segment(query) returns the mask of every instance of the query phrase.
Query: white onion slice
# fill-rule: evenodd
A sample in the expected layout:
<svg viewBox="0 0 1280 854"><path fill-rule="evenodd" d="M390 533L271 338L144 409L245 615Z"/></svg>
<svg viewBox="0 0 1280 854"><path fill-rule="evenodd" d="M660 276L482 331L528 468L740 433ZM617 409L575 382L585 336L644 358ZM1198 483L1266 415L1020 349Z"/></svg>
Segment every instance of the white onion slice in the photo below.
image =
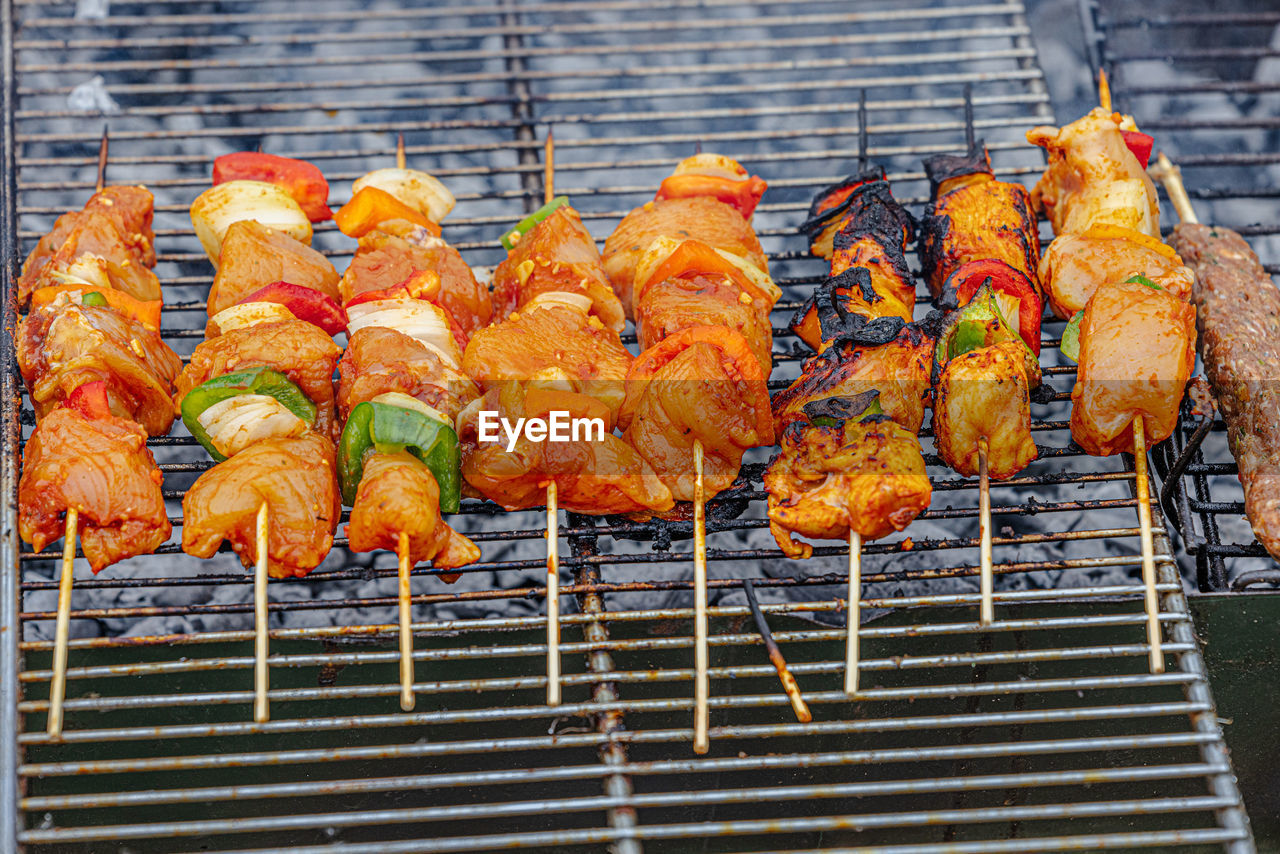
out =
<svg viewBox="0 0 1280 854"><path fill-rule="evenodd" d="M298 437L304 434L308 427L307 423L289 410L279 401L270 395L242 394L217 402L200 413L197 420L209 435L215 448L226 457L231 457L251 444L270 438Z"/></svg>
<svg viewBox="0 0 1280 854"><path fill-rule="evenodd" d="M593 301L587 295L561 291L549 291L538 294L521 308L522 312L545 307L564 306L576 309L587 315L593 306Z"/></svg>
<svg viewBox="0 0 1280 854"><path fill-rule="evenodd" d="M433 222L440 223L455 206L456 200L452 193L435 177L423 171L401 168L385 168L368 173L353 183L352 195L369 186L385 191L406 205L417 210Z"/></svg>
<svg viewBox="0 0 1280 854"><path fill-rule="evenodd" d="M370 402L390 405L405 409L416 411L430 418L452 426L452 421L443 413L416 398L402 392L393 391L380 394L372 398Z"/></svg>
<svg viewBox="0 0 1280 854"><path fill-rule="evenodd" d="M224 334L236 329L251 327L259 324L285 321L296 318L283 304L271 302L253 302L233 305L215 314L208 324L210 332Z"/></svg>
<svg viewBox="0 0 1280 854"><path fill-rule="evenodd" d="M743 181L748 179L750 173L735 160L724 155L709 153L700 153L682 160L671 175L676 176L690 174L703 175L737 181Z"/></svg>
<svg viewBox="0 0 1280 854"><path fill-rule="evenodd" d="M238 221L253 220L266 227L281 231L310 246L312 235L311 223L296 201L286 191L274 184L256 181L238 180L216 185L200 194L192 204L190 214L195 232L212 263L217 267L223 239L230 226Z"/></svg>
<svg viewBox="0 0 1280 854"><path fill-rule="evenodd" d="M431 303L411 297L366 302L348 308L348 335L352 336L361 329L367 327L378 327L394 329L422 343L438 355L448 365L456 370L461 370L462 354L443 309Z"/></svg>

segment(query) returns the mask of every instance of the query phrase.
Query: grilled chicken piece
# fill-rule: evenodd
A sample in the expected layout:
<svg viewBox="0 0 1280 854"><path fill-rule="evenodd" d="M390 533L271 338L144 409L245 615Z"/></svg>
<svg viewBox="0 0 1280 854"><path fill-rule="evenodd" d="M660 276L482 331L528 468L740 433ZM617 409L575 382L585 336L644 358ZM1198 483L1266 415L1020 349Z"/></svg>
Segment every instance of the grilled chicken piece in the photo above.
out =
<svg viewBox="0 0 1280 854"><path fill-rule="evenodd" d="M237 303L261 288L281 280L318 291L337 299L339 277L332 264L322 254L281 231L269 228L251 220L233 222L223 239L217 272L207 300L207 313L211 318L222 310Z"/></svg>
<svg viewBox="0 0 1280 854"><path fill-rule="evenodd" d="M318 327L300 320L285 320L236 329L200 343L176 382L174 408L178 407L187 393L209 379L240 370L263 366L280 371L299 387L317 407L317 419L314 428L323 435L336 437L338 430L334 415L334 392L332 378L342 350Z"/></svg>
<svg viewBox="0 0 1280 854"><path fill-rule="evenodd" d="M930 377L936 332L931 321L903 325L895 322L885 335L876 334L880 330L869 330L864 337L838 341L836 345L807 360L799 377L773 400L775 431L780 434L792 422L806 419L802 408L810 402L832 397L849 397L873 390L880 391L879 402L885 414L913 434L919 433L931 388Z"/></svg>
<svg viewBox="0 0 1280 854"><path fill-rule="evenodd" d="M418 341L396 330L379 327L365 327L353 334L338 366L340 374L337 392L337 403L341 420L345 422L352 408L383 393L400 392L410 395L446 415L452 423L463 408L481 395L479 389L469 377L445 364L438 355Z"/></svg>
<svg viewBox="0 0 1280 854"><path fill-rule="evenodd" d="M859 421L850 419L841 426L819 426L798 422L789 425L782 435L780 452L772 459L762 479L768 494L770 529L781 550L790 558L803 559L812 556L813 546L793 539L794 534L814 539L846 539L852 530L866 539L875 539L903 529L930 505L932 490L917 436L885 416L872 416Z"/></svg>
<svg viewBox="0 0 1280 854"><path fill-rule="evenodd" d="M94 573L125 558L152 552L172 534L161 490L163 477L146 445L146 433L134 422L113 416L91 420L73 408L58 408L42 418L25 446L23 473L19 485L19 534L38 552L65 534L65 511L74 507L78 513L82 550Z"/></svg>
<svg viewBox="0 0 1280 854"><path fill-rule="evenodd" d="M488 288L478 283L471 269L454 248L419 228L400 235L374 230L360 239L358 250L341 278L341 300L344 304L359 295L370 291L383 290L405 282L418 273L432 272L440 277L440 289L438 297L432 300L446 310L461 330L468 335L489 324L493 317L493 305Z"/></svg>
<svg viewBox="0 0 1280 854"><path fill-rule="evenodd" d="M813 254L829 260L833 257L835 235L842 231L873 233L887 244L904 245L914 238L915 220L894 198L882 167L874 167L863 174L852 176L817 193L810 209L810 218L799 227L810 239L810 249Z"/></svg>
<svg viewBox="0 0 1280 854"><path fill-rule="evenodd" d="M106 382L112 411L139 423L148 434L155 436L167 434L175 416L171 399L175 378L183 367L180 359L162 340L159 333L107 307L54 303L32 310L18 325L17 360L38 418L43 418L81 385L101 380Z"/></svg>
<svg viewBox="0 0 1280 854"><path fill-rule="evenodd" d="M1103 285L1097 289L1084 310L1080 328L1080 355L1070 424L1073 439L1089 454L1104 456L1133 450L1132 420L1143 415L1147 447L1166 439L1175 427L1182 395L1195 363L1195 309L1172 294L1136 283Z"/></svg>
<svg viewBox="0 0 1280 854"><path fill-rule="evenodd" d="M474 543L444 522L439 511L439 489L435 478L427 465L405 451L390 454L372 453L364 462L363 474L346 530L351 550L361 552L380 550L397 551L400 533L408 534L410 562L415 563L431 561L436 568L447 569L463 566L479 559L481 551Z"/></svg>
<svg viewBox="0 0 1280 854"><path fill-rule="evenodd" d="M626 441L642 455L679 501L693 500L696 480L693 463L693 442L700 440L704 449L704 482L707 499L729 487L737 477L745 450L775 442L765 377L745 338L731 330L716 326L688 328L642 353L628 374L626 400L618 417Z"/></svg>
<svg viewBox="0 0 1280 854"><path fill-rule="evenodd" d="M1060 128L1041 126L1027 132L1027 141L1046 149L1049 164L1032 191L1033 204L1051 221L1055 234L1081 234L1091 226L1112 225L1133 229L1158 239L1160 235L1158 198L1154 184L1137 158L1127 146L1121 130L1137 130L1130 119L1098 107L1081 118Z"/></svg>
<svg viewBox="0 0 1280 854"><path fill-rule="evenodd" d="M160 295L159 283L149 268L155 265L154 236L152 231L153 195L140 186L112 186L94 194L81 211L70 212L59 217L52 230L42 237L23 264L19 285L19 306L25 306L30 294L40 287L62 283L53 273L66 273L82 255L90 254L102 259L110 285L140 299L157 299Z"/></svg>
<svg viewBox="0 0 1280 854"><path fill-rule="evenodd" d="M1142 275L1180 299L1189 299L1194 277L1178 256L1162 244L1136 232L1126 232L1142 240L1126 239L1123 229L1094 229L1084 235L1063 234L1051 241L1039 266L1039 273L1054 314L1061 319L1069 319L1084 307L1097 288L1102 284L1122 282L1135 275Z"/></svg>
<svg viewBox="0 0 1280 854"><path fill-rule="evenodd" d="M514 425L519 418L546 417L552 409L569 413L570 418L605 418L607 411L600 402L584 394L529 389L519 383L507 383L491 390L459 417L459 435L463 445L462 475L468 484L482 495L511 511L544 505L547 485L554 480L560 508L594 515L663 512L675 506L669 489L634 449L603 426L601 433L567 442L532 442L522 433L511 452L507 450L508 437L501 433L497 442L479 442L479 412L494 411Z"/></svg>
<svg viewBox="0 0 1280 854"><path fill-rule="evenodd" d="M582 223L579 214L567 205L554 211L519 240L502 263L494 270L492 281L495 311L503 318L524 306L539 294L550 292L567 292L587 296L592 302L591 314L599 318L604 325L622 333L626 318L621 304L613 290L594 240Z"/></svg>
<svg viewBox="0 0 1280 854"><path fill-rule="evenodd" d="M620 223L606 241L603 255L604 267L616 292L629 316L634 316L633 284L637 264L653 241L661 236L700 240L713 247L747 259L762 271L768 273L768 264L759 242L749 223L733 207L708 197L686 197L649 202L631 211Z"/></svg>
<svg viewBox="0 0 1280 854"><path fill-rule="evenodd" d="M754 299L727 279L699 275L693 278L672 278L648 285L634 314L639 346L646 350L667 337L692 326L724 326L740 333L749 343L766 377L772 369L772 328L769 321L769 307L760 299Z"/></svg>
<svg viewBox="0 0 1280 854"><path fill-rule="evenodd" d="M973 260L990 259L1003 261L1024 274L1040 290L1037 273L1040 251L1037 221L1030 194L1022 185L995 180L984 144L980 140L965 157L940 156L927 159L924 164L932 185L932 200L921 223L919 249L924 275L934 297L938 298L948 277L963 264Z"/></svg>
<svg viewBox="0 0 1280 854"><path fill-rule="evenodd" d="M183 497L183 550L200 559L211 557L225 538L247 568L255 565L257 516L262 502L268 505L268 571L271 578L302 577L322 562L331 549L334 531L341 511L333 442L311 431L301 437L268 439L256 443L203 473Z"/></svg>
<svg viewBox="0 0 1280 854"><path fill-rule="evenodd" d="M941 373L935 392L933 428L936 447L941 458L961 475L971 476L979 473L979 442L985 439L988 446L988 475L993 480L1009 479L1037 458L1037 450L1030 433L1029 388L1022 350L1018 343L1007 341L967 352L948 361Z"/></svg>
<svg viewBox="0 0 1280 854"><path fill-rule="evenodd" d="M915 300L914 279L906 264L903 244L895 237L890 240L870 230L841 230L834 238L834 252L831 264L831 274L836 276L852 268L861 268L868 272L873 298L866 300L870 317L901 317L907 324L913 319Z"/></svg>
<svg viewBox="0 0 1280 854"><path fill-rule="evenodd" d="M611 414L605 431L612 431L625 394L624 381L633 358L621 343L617 334L580 308L559 303L541 303L477 332L468 344L463 357L463 368L485 391L500 383L533 381L588 395L604 403Z"/></svg>

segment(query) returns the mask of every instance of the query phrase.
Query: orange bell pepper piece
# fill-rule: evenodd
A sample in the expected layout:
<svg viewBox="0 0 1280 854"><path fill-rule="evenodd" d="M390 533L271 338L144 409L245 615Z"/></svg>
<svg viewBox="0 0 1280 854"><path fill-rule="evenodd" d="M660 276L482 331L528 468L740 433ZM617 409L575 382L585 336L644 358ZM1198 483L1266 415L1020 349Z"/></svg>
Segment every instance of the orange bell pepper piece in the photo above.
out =
<svg viewBox="0 0 1280 854"><path fill-rule="evenodd" d="M101 295L109 307L121 314L131 317L150 329L158 331L161 321L162 300L139 300L119 290L88 285L67 284L47 286L34 291L31 300L32 310L52 303L60 294L79 292L83 294L96 293Z"/></svg>
<svg viewBox="0 0 1280 854"><path fill-rule="evenodd" d="M437 237L441 234L440 227L417 210L408 206L386 191L368 185L355 194L352 199L334 214L334 220L340 231L350 237L359 238L373 230L380 224L392 220L404 220L424 228Z"/></svg>

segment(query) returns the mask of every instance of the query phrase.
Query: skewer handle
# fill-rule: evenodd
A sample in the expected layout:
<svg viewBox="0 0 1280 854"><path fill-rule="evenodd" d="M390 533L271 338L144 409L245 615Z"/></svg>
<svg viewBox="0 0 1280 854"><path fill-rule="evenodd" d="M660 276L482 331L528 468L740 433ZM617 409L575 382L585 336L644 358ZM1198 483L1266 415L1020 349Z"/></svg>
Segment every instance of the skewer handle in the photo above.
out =
<svg viewBox="0 0 1280 854"><path fill-rule="evenodd" d="M1142 550L1142 564L1145 593L1144 601L1147 620L1147 633L1149 648L1149 665L1151 673L1163 673L1165 669L1159 613L1160 607L1156 589L1156 572L1154 556L1152 525L1143 416L1138 416L1133 422L1136 491Z"/></svg>
<svg viewBox="0 0 1280 854"><path fill-rule="evenodd" d="M980 626L990 626L994 621L993 587L994 589L992 527L988 465L988 444L985 438L979 440L979 505L980 527L980 592L981 596L979 622Z"/></svg>
<svg viewBox="0 0 1280 854"><path fill-rule="evenodd" d="M1171 161L1164 152L1159 152L1155 165L1151 166L1148 171L1151 176L1162 183L1170 200L1182 222L1192 224L1199 222L1182 180L1180 168Z"/></svg>
<svg viewBox="0 0 1280 854"><path fill-rule="evenodd" d="M258 724L269 720L268 682L268 609L267 593L268 571L268 537L269 525L268 504L264 501L258 511L256 525L256 544L257 554L254 587L255 613L255 686L254 719Z"/></svg>
<svg viewBox="0 0 1280 854"><path fill-rule="evenodd" d="M693 453L695 471L694 520L694 538L695 662L694 681L695 709L693 750L697 755L709 752L709 679L707 575L706 556L704 470L704 450L700 441L694 441Z"/></svg>
<svg viewBox="0 0 1280 854"><path fill-rule="evenodd" d="M1112 111L1112 98L1107 75L1105 69L1100 69L1098 75L1098 91L1099 103L1102 108L1108 112Z"/></svg>
<svg viewBox="0 0 1280 854"><path fill-rule="evenodd" d="M547 487L547 599L546 603L547 621L547 706L558 706L561 702L560 610L558 546L558 513L556 484L553 480Z"/></svg>
<svg viewBox="0 0 1280 854"><path fill-rule="evenodd" d="M407 161L404 137L403 133L399 133L397 139L397 146L395 155L397 168L402 169L406 168Z"/></svg>
<svg viewBox="0 0 1280 854"><path fill-rule="evenodd" d="M845 693L851 696L857 695L859 683L860 640L859 638L860 624L861 564L861 535L852 529L849 533L849 581L847 603L847 636L845 682Z"/></svg>
<svg viewBox="0 0 1280 854"><path fill-rule="evenodd" d="M411 711L415 705L414 683L415 679L413 653L413 639L411 623L411 595L410 574L413 563L410 556L409 539L408 533L401 531L398 536L397 552L398 560L398 610L400 639L400 670L401 688L400 705L403 711Z"/></svg>
<svg viewBox="0 0 1280 854"><path fill-rule="evenodd" d="M70 508L66 511L64 543L56 618L53 673L50 689L50 701L47 724L47 734L52 738L60 737L63 726L63 708L68 650L70 609L73 580L74 561L78 528L78 509Z"/></svg>
<svg viewBox="0 0 1280 854"><path fill-rule="evenodd" d="M544 204L549 204L555 196L555 181L554 177L555 167L555 154L553 129L548 127L547 134L544 144Z"/></svg>

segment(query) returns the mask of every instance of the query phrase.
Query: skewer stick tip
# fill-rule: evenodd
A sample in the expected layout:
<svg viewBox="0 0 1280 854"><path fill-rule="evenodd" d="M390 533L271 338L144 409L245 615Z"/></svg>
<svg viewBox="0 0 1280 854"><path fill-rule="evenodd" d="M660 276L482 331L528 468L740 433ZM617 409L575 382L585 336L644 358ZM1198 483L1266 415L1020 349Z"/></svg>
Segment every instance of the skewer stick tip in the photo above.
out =
<svg viewBox="0 0 1280 854"><path fill-rule="evenodd" d="M255 629L255 685L254 720L258 723L269 721L268 680L268 612L267 591L269 552L268 546L269 516L268 505L264 500L258 511L256 525L256 559L254 589Z"/></svg>
<svg viewBox="0 0 1280 854"><path fill-rule="evenodd" d="M694 687L695 701L694 738L693 747L695 754L706 754L709 750L709 675L707 579L705 524L704 450L700 440L695 440L693 447L693 461L695 470L694 515L694 550L695 652Z"/></svg>
<svg viewBox="0 0 1280 854"><path fill-rule="evenodd" d="M1098 78L1098 90L1099 104L1105 111L1110 112L1112 109L1112 100L1110 88L1107 75L1105 69L1099 69Z"/></svg>
<svg viewBox="0 0 1280 854"><path fill-rule="evenodd" d="M784 655L772 635L755 593L752 579L743 578L742 583L747 601L758 631L765 645L768 657L777 672L785 693L799 722L809 724L812 720L812 715L801 693L798 685L786 662Z"/></svg>
<svg viewBox="0 0 1280 854"><path fill-rule="evenodd" d="M554 130L549 125L544 143L544 204L549 204L555 196L555 159Z"/></svg>
<svg viewBox="0 0 1280 854"><path fill-rule="evenodd" d="M100 144L97 167L96 180L96 192L101 192L105 186L105 180L106 170L109 153L109 140L108 125L104 123Z"/></svg>
<svg viewBox="0 0 1280 854"><path fill-rule="evenodd" d="M78 530L78 508L67 508L65 522L64 543L55 628L55 639L53 669L50 692L47 733L51 738L57 739L61 737L63 725L63 707L69 634L69 625L74 563Z"/></svg>
<svg viewBox="0 0 1280 854"><path fill-rule="evenodd" d="M400 705L403 711L412 711L416 702L414 690L415 679L413 653L413 638L411 624L411 596L410 575L413 564L411 559L408 532L401 531L398 535L397 547L398 567L398 609L400 640L400 668L401 688Z"/></svg>
<svg viewBox="0 0 1280 854"><path fill-rule="evenodd" d="M396 164L397 168L402 169L406 168L407 161L404 137L403 133L399 133L397 138L396 157Z"/></svg>
<svg viewBox="0 0 1280 854"><path fill-rule="evenodd" d="M851 696L857 695L859 684L860 654L860 611L861 579L861 536L857 531L849 530L849 584L846 608L847 634L845 677L845 693Z"/></svg>
<svg viewBox="0 0 1280 854"><path fill-rule="evenodd" d="M1182 223L1194 224L1199 222L1182 180L1180 168L1173 163L1164 152L1159 151L1155 162L1147 169L1152 178L1161 182Z"/></svg>
<svg viewBox="0 0 1280 854"><path fill-rule="evenodd" d="M559 706L562 700L561 689L560 624L559 611L558 516L557 487L553 479L547 486L546 500L547 512L547 706Z"/></svg>
<svg viewBox="0 0 1280 854"><path fill-rule="evenodd" d="M980 532L980 592L981 596L979 622L980 626L990 626L994 621L993 589L994 585L992 531L988 461L988 441L984 438L979 440L978 452L979 456L979 510Z"/></svg>
<svg viewBox="0 0 1280 854"><path fill-rule="evenodd" d="M1147 631L1149 650L1149 668L1151 673L1158 674L1165 672L1165 666L1159 617L1160 606L1156 588L1156 574L1146 453L1144 417L1140 415L1133 420L1136 495L1142 551L1142 569L1144 588L1144 604L1147 620Z"/></svg>

